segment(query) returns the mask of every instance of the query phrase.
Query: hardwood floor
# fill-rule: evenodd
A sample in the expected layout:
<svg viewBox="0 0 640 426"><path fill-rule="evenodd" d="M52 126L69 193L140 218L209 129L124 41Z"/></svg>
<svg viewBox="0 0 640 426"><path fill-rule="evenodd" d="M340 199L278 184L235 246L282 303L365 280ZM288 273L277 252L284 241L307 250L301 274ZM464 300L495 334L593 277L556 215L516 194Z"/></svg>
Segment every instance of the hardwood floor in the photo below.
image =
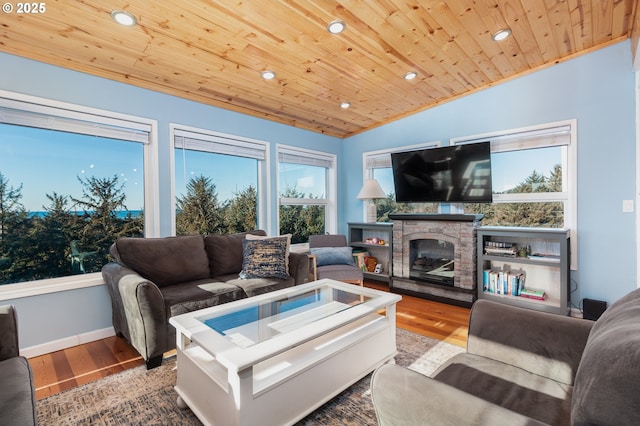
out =
<svg viewBox="0 0 640 426"><path fill-rule="evenodd" d="M133 367L144 364L143 360L136 350L131 347L125 340L119 337L113 336L107 338L28 359L33 371L36 393L36 398L40 399Z"/></svg>
<svg viewBox="0 0 640 426"><path fill-rule="evenodd" d="M124 339L115 336L28 359L33 369L36 391L36 398L40 399L133 367L144 364L142 358ZM469 309L403 295L396 308L396 322L398 327L456 345L465 347L468 328ZM388 285L372 281L366 281L365 286L388 292Z"/></svg>
<svg viewBox="0 0 640 426"><path fill-rule="evenodd" d="M466 347L468 324L470 309L466 308L432 301L406 295L402 295L402 299L396 306L396 323L397 327L463 347ZM374 281L365 281L365 286L388 292L388 285Z"/></svg>

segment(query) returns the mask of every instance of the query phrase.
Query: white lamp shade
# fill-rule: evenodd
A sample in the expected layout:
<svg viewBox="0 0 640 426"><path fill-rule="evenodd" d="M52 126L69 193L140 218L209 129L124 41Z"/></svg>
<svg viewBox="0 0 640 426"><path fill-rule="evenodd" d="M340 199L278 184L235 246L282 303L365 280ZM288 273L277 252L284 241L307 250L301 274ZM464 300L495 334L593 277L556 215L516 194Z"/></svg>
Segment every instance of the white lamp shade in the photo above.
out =
<svg viewBox="0 0 640 426"><path fill-rule="evenodd" d="M374 179L366 179L362 188L357 196L358 199L367 199L386 198L386 195L381 187L378 182Z"/></svg>

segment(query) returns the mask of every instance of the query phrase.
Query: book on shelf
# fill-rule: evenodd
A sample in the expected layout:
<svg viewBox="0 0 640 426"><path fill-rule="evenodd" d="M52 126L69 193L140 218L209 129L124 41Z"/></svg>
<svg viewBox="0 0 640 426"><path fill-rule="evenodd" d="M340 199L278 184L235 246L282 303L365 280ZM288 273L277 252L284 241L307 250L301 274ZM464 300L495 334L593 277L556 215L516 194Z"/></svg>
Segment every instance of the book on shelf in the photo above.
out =
<svg viewBox="0 0 640 426"><path fill-rule="evenodd" d="M525 273L521 271L507 271L487 269L483 271L483 291L485 292L516 296L520 296L523 289L526 277Z"/></svg>
<svg viewBox="0 0 640 426"><path fill-rule="evenodd" d="M484 250L485 254L490 255L513 257L517 256L517 248L515 244L511 243L504 242L486 241L484 245Z"/></svg>
<svg viewBox="0 0 640 426"><path fill-rule="evenodd" d="M362 251L353 251L352 255L354 260L355 265L359 268L363 270L366 270L366 258L370 256L368 251L360 250Z"/></svg>
<svg viewBox="0 0 640 426"><path fill-rule="evenodd" d="M502 256L511 257L516 257L518 251L514 248L499 248L485 247L485 254L490 255Z"/></svg>
<svg viewBox="0 0 640 426"><path fill-rule="evenodd" d="M532 299L539 300L545 300L546 298L546 294L544 290L538 289L527 288L523 288L521 292L520 296Z"/></svg>

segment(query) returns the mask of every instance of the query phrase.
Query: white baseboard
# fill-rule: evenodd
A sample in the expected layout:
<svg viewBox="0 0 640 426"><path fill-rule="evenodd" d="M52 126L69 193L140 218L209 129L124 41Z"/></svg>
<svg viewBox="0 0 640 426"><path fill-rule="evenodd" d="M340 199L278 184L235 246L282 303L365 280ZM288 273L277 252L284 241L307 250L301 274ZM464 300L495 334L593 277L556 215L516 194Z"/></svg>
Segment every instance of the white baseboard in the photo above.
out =
<svg viewBox="0 0 640 426"><path fill-rule="evenodd" d="M61 339L25 348L20 348L20 354L24 357L29 358L61 350L116 335L113 327L106 328L68 337Z"/></svg>

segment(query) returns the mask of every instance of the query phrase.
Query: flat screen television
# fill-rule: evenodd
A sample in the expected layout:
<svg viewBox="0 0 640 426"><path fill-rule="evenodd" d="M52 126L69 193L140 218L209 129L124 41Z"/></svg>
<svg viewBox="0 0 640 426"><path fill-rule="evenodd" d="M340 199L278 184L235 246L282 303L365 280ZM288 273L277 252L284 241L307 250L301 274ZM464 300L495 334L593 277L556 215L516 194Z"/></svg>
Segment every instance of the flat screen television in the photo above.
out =
<svg viewBox="0 0 640 426"><path fill-rule="evenodd" d="M395 153L391 154L395 191L396 202L456 202L479 203L492 202L492 191L490 141Z"/></svg>

